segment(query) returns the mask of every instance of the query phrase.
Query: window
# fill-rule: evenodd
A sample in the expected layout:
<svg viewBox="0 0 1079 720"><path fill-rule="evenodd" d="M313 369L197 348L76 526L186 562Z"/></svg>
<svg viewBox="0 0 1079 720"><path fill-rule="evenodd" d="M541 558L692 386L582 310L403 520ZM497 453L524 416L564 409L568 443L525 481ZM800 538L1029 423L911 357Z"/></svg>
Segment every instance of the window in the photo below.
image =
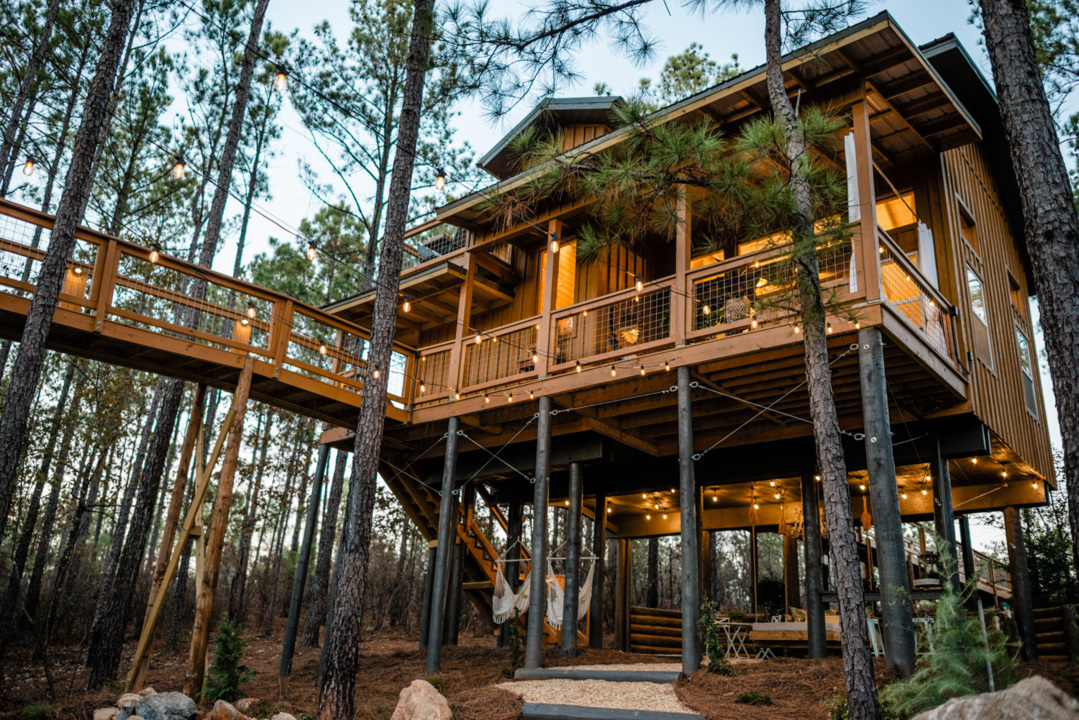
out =
<svg viewBox="0 0 1079 720"><path fill-rule="evenodd" d="M1017 325L1016 334L1019 352L1024 394L1027 409L1036 419L1038 416L1038 407L1033 374L1034 370L1028 339Z"/></svg>
<svg viewBox="0 0 1079 720"><path fill-rule="evenodd" d="M977 357L981 360L992 370L993 363L988 328L988 316L984 293L984 286L982 280L968 264L966 267L968 288L972 313L972 325L974 337L974 346Z"/></svg>
<svg viewBox="0 0 1079 720"><path fill-rule="evenodd" d="M558 251L558 263L556 273L556 285L554 311L574 304L576 296L576 241L562 243ZM546 268L548 256L548 251L544 249L540 251L537 306L539 314L543 312L545 303L545 292Z"/></svg>
<svg viewBox="0 0 1079 720"><path fill-rule="evenodd" d="M974 252L980 254L980 250L976 225L973 219L967 211L960 205L959 211L960 219L960 230L961 236Z"/></svg>
<svg viewBox="0 0 1079 720"><path fill-rule="evenodd" d="M1010 297L1013 309L1021 320L1027 320L1027 315L1026 311L1027 303L1019 283L1008 271L1007 276L1009 284Z"/></svg>
<svg viewBox="0 0 1079 720"><path fill-rule="evenodd" d="M878 200L876 207L877 220L880 227L886 231L890 231L896 228L911 225L916 222L914 194L911 190L900 195Z"/></svg>

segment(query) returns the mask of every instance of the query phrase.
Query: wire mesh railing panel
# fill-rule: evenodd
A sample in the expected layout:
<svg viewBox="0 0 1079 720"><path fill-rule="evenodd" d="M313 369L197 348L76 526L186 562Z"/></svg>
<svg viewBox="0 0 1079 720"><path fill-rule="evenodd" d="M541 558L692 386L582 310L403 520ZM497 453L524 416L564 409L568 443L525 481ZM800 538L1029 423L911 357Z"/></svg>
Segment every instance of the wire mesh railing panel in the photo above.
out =
<svg viewBox="0 0 1079 720"><path fill-rule="evenodd" d="M404 257L402 269L406 269L441 256L448 254L467 246L470 236L469 231L463 228L443 224L422 234L408 238L406 242L414 252L407 252Z"/></svg>
<svg viewBox="0 0 1079 720"><path fill-rule="evenodd" d="M36 285L38 281L43 257L51 239L51 230L15 217L1 215L0 220L0 267L0 285L21 289L20 283Z"/></svg>
<svg viewBox="0 0 1079 720"><path fill-rule="evenodd" d="M418 363L416 399L419 401L444 394L449 391L449 366L451 350L445 350L421 356Z"/></svg>
<svg viewBox="0 0 1079 720"><path fill-rule="evenodd" d="M348 332L339 332L338 328L316 317L300 311L295 311L292 316L288 342L283 364L295 372L322 381L337 375L361 382L366 369L366 358L369 348L366 339Z"/></svg>
<svg viewBox="0 0 1079 720"><path fill-rule="evenodd" d="M592 357L614 353L632 353L638 347L670 338L671 289L666 286L652 291L640 293L559 317L555 320L553 331L553 363L557 365L586 361Z"/></svg>
<svg viewBox="0 0 1079 720"><path fill-rule="evenodd" d="M198 276L178 268L152 262L137 256L121 253L112 297L109 303L110 320L133 327L170 336L188 338L203 345L218 347L232 347L231 343L238 343L265 352L268 345L272 323L273 304L261 298L215 282L208 276ZM202 335L185 333L184 329L194 330ZM214 338L230 342L214 343Z"/></svg>
<svg viewBox="0 0 1079 720"><path fill-rule="evenodd" d="M463 385L469 387L498 381L535 370L536 359L538 355L537 342L537 327L534 323L524 327L497 335L478 335L465 345L465 361Z"/></svg>
<svg viewBox="0 0 1079 720"><path fill-rule="evenodd" d="M934 348L954 362L954 349L951 318L942 301L938 301L937 296L907 258L899 259L899 251L883 241L879 247L881 288L883 298L920 332Z"/></svg>

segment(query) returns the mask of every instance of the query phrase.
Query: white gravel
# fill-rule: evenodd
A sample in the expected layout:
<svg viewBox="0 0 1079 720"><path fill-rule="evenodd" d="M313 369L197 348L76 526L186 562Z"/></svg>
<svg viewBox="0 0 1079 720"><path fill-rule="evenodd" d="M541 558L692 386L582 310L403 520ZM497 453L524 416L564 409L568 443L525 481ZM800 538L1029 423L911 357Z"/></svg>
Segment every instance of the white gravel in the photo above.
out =
<svg viewBox="0 0 1079 720"><path fill-rule="evenodd" d="M569 680L554 679L538 681L524 681L504 683L497 686L520 696L527 702L559 704L598 708L619 709L631 709L662 712L693 712L678 701L672 685L640 682L616 682L592 680ZM587 666L605 669L638 669L644 666L632 665L612 666ZM648 667L657 668L656 664Z"/></svg>

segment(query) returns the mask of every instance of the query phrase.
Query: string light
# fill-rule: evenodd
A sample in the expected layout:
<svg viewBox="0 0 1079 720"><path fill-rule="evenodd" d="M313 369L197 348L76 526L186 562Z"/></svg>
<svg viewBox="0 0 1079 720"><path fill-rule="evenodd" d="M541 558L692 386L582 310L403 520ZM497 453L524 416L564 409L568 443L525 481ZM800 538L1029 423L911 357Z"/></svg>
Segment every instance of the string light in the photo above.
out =
<svg viewBox="0 0 1079 720"><path fill-rule="evenodd" d="M454 396L455 394L455 400L460 400L460 395L459 391L455 391Z"/></svg>
<svg viewBox="0 0 1079 720"><path fill-rule="evenodd" d="M928 494L928 492L927 490L923 488L920 493L924 496Z"/></svg>
<svg viewBox="0 0 1079 720"><path fill-rule="evenodd" d="M317 256L317 249L314 241L312 239L308 244L308 248L306 252L306 256L308 260L313 262Z"/></svg>
<svg viewBox="0 0 1079 720"><path fill-rule="evenodd" d="M410 296L405 295L404 302L402 306L403 312L408 313L410 312L411 308Z"/></svg>
<svg viewBox="0 0 1079 720"><path fill-rule="evenodd" d="M612 377L616 377L617 373L616 368L613 364L611 367L610 373Z"/></svg>
<svg viewBox="0 0 1079 720"><path fill-rule="evenodd" d="M972 458L972 463L973 465L977 465L978 461L978 459L979 458L976 457Z"/></svg>
<svg viewBox="0 0 1079 720"><path fill-rule="evenodd" d="M651 516L650 514L646 514L646 520L651 520Z"/></svg>
<svg viewBox="0 0 1079 720"><path fill-rule="evenodd" d="M758 321L754 317L751 321L750 326L751 324L751 329L757 329L758 325Z"/></svg>
<svg viewBox="0 0 1079 720"><path fill-rule="evenodd" d="M801 333L801 329L799 325L795 324L794 329L795 334L799 334Z"/></svg>
<svg viewBox="0 0 1079 720"><path fill-rule="evenodd" d="M754 509L759 509L759 504L755 503L753 505Z"/></svg>
<svg viewBox="0 0 1079 720"><path fill-rule="evenodd" d="M640 368L640 372L641 376L645 376L646 372L646 371L643 365Z"/></svg>
<svg viewBox="0 0 1079 720"><path fill-rule="evenodd" d="M529 400L534 399L534 391L530 390L529 393Z"/></svg>
<svg viewBox="0 0 1079 720"><path fill-rule="evenodd" d="M273 84L274 89L278 91L284 91L287 87L288 83L287 72L283 66L277 64L276 69L276 75Z"/></svg>
<svg viewBox="0 0 1079 720"><path fill-rule="evenodd" d="M609 506L606 510L607 514L609 514L612 512L612 508L610 507Z"/></svg>
<svg viewBox="0 0 1079 720"><path fill-rule="evenodd" d="M513 394L511 390L508 394L508 402L512 403L513 401Z"/></svg>
<svg viewBox="0 0 1079 720"><path fill-rule="evenodd" d="M636 292L640 293L643 289L643 280L639 274L635 276L635 284Z"/></svg>
<svg viewBox="0 0 1079 720"><path fill-rule="evenodd" d="M490 400L489 396L485 393L484 396L484 402L488 404L489 404Z"/></svg>
<svg viewBox="0 0 1079 720"><path fill-rule="evenodd" d="M581 373L582 371L582 366L579 360L575 362L577 363L575 368L577 373Z"/></svg>
<svg viewBox="0 0 1079 720"><path fill-rule="evenodd" d="M907 499L907 495L904 491L902 494L901 492L901 498L905 500Z"/></svg>
<svg viewBox="0 0 1079 720"><path fill-rule="evenodd" d="M22 171L24 175L28 177L34 174L36 165L34 157L32 155L28 155L24 164Z"/></svg>
<svg viewBox="0 0 1079 720"><path fill-rule="evenodd" d="M641 499L647 499L647 495L646 493L642 493L641 497L643 498Z"/></svg>
<svg viewBox="0 0 1079 720"><path fill-rule="evenodd" d="M665 371L669 372L670 370L670 366L669 361L666 361L664 364Z"/></svg>
<svg viewBox="0 0 1079 720"><path fill-rule="evenodd" d="M445 188L446 176L444 169L441 167L437 167L436 172L435 187L437 191L441 191Z"/></svg>
<svg viewBox="0 0 1079 720"><path fill-rule="evenodd" d="M171 172L172 177L177 180L183 179L185 175L186 167L185 161L182 155L174 155L174 163Z"/></svg>
<svg viewBox="0 0 1079 720"><path fill-rule="evenodd" d="M780 493L775 493L774 495L775 499L779 500L781 496Z"/></svg>
<svg viewBox="0 0 1079 720"><path fill-rule="evenodd" d="M710 315L711 311L709 304L705 304L702 309L703 314L706 315Z"/></svg>
<svg viewBox="0 0 1079 720"><path fill-rule="evenodd" d="M774 488L775 486L776 488L776 482L773 480L769 482L769 485Z"/></svg>
<svg viewBox="0 0 1079 720"><path fill-rule="evenodd" d="M253 302L249 302L246 313L247 317L253 319L256 317L257 311L255 306Z"/></svg>
<svg viewBox="0 0 1079 720"><path fill-rule="evenodd" d="M425 395L426 391L426 387L425 383L421 380L420 387L420 393Z"/></svg>
<svg viewBox="0 0 1079 720"><path fill-rule="evenodd" d="M373 378L378 379L380 375L380 371L378 367L375 367L373 371Z"/></svg>
<svg viewBox="0 0 1079 720"><path fill-rule="evenodd" d="M557 236L552 234L550 237L549 248L549 252L553 255L559 253L559 244Z"/></svg>
<svg viewBox="0 0 1079 720"><path fill-rule="evenodd" d="M478 332L477 333L475 337L475 342L477 345L481 344L482 340L482 334Z"/></svg>
<svg viewBox="0 0 1079 720"><path fill-rule="evenodd" d="M327 355L328 353L328 349L325 343L321 343L319 347L319 353L322 355Z"/></svg>
<svg viewBox="0 0 1079 720"><path fill-rule="evenodd" d="M662 517L663 520L667 520L668 519L668 515L667 514L663 514Z"/></svg>
<svg viewBox="0 0 1079 720"><path fill-rule="evenodd" d="M151 244L150 248L151 247L149 255L149 261L151 264L155 264L159 261L161 252L161 246L156 242Z"/></svg>
<svg viewBox="0 0 1079 720"><path fill-rule="evenodd" d="M832 334L833 330L832 326L830 322L826 322L826 333L828 334Z"/></svg>

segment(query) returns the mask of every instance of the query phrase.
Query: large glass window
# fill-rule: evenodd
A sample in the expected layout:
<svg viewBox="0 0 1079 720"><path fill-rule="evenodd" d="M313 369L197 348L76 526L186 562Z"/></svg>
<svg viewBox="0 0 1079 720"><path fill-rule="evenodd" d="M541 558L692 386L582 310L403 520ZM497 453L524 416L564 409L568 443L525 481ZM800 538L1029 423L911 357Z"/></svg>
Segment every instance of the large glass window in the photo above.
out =
<svg viewBox="0 0 1079 720"><path fill-rule="evenodd" d="M975 349L977 357L992 369L993 361L989 336L987 308L983 282L971 266L966 266L968 289L970 300Z"/></svg>
<svg viewBox="0 0 1079 720"><path fill-rule="evenodd" d="M1016 335L1020 358L1020 362L1026 407L1030 413L1036 417L1038 416L1038 410L1033 373L1034 369L1031 352L1027 338L1020 329L1016 326Z"/></svg>

